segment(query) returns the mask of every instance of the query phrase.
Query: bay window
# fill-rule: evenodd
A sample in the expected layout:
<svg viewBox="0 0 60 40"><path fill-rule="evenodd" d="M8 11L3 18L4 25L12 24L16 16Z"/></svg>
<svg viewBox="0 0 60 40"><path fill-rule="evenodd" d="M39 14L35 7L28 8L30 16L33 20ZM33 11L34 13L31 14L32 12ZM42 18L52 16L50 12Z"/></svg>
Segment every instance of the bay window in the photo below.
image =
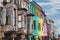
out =
<svg viewBox="0 0 60 40"><path fill-rule="evenodd" d="M32 16L28 16L27 19L27 31L28 33L32 33L34 29L33 25L34 26L35 26L32 19Z"/></svg>

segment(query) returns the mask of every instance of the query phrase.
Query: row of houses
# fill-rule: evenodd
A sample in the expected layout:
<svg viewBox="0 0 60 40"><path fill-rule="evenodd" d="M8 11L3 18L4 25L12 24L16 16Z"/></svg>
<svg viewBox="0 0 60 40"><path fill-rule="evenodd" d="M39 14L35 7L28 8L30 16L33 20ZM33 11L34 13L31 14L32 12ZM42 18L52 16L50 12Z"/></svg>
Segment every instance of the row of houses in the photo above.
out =
<svg viewBox="0 0 60 40"><path fill-rule="evenodd" d="M54 21L53 20L49 20L44 12L40 6L34 1L29 2L29 0L8 0L10 1L6 0L2 0L4 1L0 2L1 6L0 4L0 36L1 34L4 38L4 34L3 36L4 32L8 31L12 31L12 30L20 32L22 31L21 28L22 28L24 33L28 33L29 35L30 40L34 40L32 39L30 39L34 36L35 39L36 37L36 40L38 40L38 36L41 40L45 40L46 39L47 40L47 38L53 38L53 30L54 24L53 26Z"/></svg>

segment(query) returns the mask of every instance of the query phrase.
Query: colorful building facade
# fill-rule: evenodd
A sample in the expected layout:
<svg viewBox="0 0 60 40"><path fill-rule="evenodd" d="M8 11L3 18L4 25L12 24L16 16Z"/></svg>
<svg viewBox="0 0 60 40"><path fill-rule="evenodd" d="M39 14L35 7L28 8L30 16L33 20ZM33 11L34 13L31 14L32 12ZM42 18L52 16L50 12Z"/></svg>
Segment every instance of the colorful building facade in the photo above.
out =
<svg viewBox="0 0 60 40"><path fill-rule="evenodd" d="M21 32L21 28L23 32L28 34L29 35L29 39L32 40L33 40L32 38L36 39L34 40L40 40L38 39L44 40L46 38L46 37L50 37L52 33L51 31L52 27L53 26L49 23L47 22L50 21L45 18L47 17L40 6L34 1L29 2L29 0L13 0L7 1L9 0L3 0L2 4L0 3L1 4L0 7L0 19L1 17L0 21L0 25L1 29L0 28L0 33L1 35L1 31L3 31L2 34L4 34L3 32L14 30L15 31ZM3 29L4 30L2 30L2 29ZM4 36L5 35L3 35L3 36ZM33 38L33 36L34 36L34 37ZM43 38L44 38L44 39L43 39Z"/></svg>

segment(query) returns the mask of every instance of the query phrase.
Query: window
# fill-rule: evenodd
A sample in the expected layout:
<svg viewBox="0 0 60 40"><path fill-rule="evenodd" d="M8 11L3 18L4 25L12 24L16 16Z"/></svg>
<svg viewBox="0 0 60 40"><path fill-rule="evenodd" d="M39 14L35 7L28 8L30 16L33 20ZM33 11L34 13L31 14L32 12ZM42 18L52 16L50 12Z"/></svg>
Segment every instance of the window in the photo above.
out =
<svg viewBox="0 0 60 40"><path fill-rule="evenodd" d="M11 23L10 12L10 8L8 8L10 7L6 8L6 25L11 24L10 21Z"/></svg>
<svg viewBox="0 0 60 40"><path fill-rule="evenodd" d="M32 32L34 30L33 26L33 22L31 16L28 16L27 19L27 30L28 32Z"/></svg>
<svg viewBox="0 0 60 40"><path fill-rule="evenodd" d="M34 31L36 28L36 21L34 21L33 23Z"/></svg>
<svg viewBox="0 0 60 40"><path fill-rule="evenodd" d="M29 4L30 11L32 14L32 8L33 10L32 5L32 4Z"/></svg>
<svg viewBox="0 0 60 40"><path fill-rule="evenodd" d="M35 14L33 12L34 8L32 5L32 13Z"/></svg>
<svg viewBox="0 0 60 40"><path fill-rule="evenodd" d="M6 8L6 16L9 16L10 14L10 8L8 8L10 7Z"/></svg>
<svg viewBox="0 0 60 40"><path fill-rule="evenodd" d="M30 29L30 21L28 17L27 19L27 29L28 33Z"/></svg>
<svg viewBox="0 0 60 40"><path fill-rule="evenodd" d="M2 7L0 7L0 24L1 26L1 22L2 14Z"/></svg>
<svg viewBox="0 0 60 40"><path fill-rule="evenodd" d="M31 7L31 11L33 14L33 4Z"/></svg>
<svg viewBox="0 0 60 40"><path fill-rule="evenodd" d="M35 7L33 7L33 13L35 13Z"/></svg>
<svg viewBox="0 0 60 40"><path fill-rule="evenodd" d="M14 24L16 27L16 9L14 9Z"/></svg>
<svg viewBox="0 0 60 40"><path fill-rule="evenodd" d="M24 8L28 9L28 5L25 1L23 5L24 7Z"/></svg>
<svg viewBox="0 0 60 40"><path fill-rule="evenodd" d="M18 8L22 7L21 6L21 0L17 0Z"/></svg>
<svg viewBox="0 0 60 40"><path fill-rule="evenodd" d="M18 28L21 28L22 26L22 22L18 22Z"/></svg>
<svg viewBox="0 0 60 40"><path fill-rule="evenodd" d="M40 22L38 28L39 30L40 32Z"/></svg>
<svg viewBox="0 0 60 40"><path fill-rule="evenodd" d="M20 0L21 4L22 9L25 5L24 4L24 0Z"/></svg>
<svg viewBox="0 0 60 40"><path fill-rule="evenodd" d="M18 15L18 21L21 22L22 20L22 15Z"/></svg>
<svg viewBox="0 0 60 40"><path fill-rule="evenodd" d="M5 2L7 2L7 0L2 0Z"/></svg>
<svg viewBox="0 0 60 40"><path fill-rule="evenodd" d="M22 26L22 15L19 14L18 17L18 28L21 28Z"/></svg>
<svg viewBox="0 0 60 40"><path fill-rule="evenodd" d="M14 0L14 4L17 4L17 0Z"/></svg>

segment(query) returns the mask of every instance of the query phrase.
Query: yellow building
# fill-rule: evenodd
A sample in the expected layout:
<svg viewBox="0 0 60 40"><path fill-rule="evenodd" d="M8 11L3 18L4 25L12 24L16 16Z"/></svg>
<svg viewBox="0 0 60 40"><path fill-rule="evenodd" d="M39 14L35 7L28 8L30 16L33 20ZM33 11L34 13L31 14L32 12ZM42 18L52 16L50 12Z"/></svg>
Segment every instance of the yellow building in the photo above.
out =
<svg viewBox="0 0 60 40"><path fill-rule="evenodd" d="M39 35L42 36L43 36L43 19L41 17L39 20L39 32L40 30Z"/></svg>

